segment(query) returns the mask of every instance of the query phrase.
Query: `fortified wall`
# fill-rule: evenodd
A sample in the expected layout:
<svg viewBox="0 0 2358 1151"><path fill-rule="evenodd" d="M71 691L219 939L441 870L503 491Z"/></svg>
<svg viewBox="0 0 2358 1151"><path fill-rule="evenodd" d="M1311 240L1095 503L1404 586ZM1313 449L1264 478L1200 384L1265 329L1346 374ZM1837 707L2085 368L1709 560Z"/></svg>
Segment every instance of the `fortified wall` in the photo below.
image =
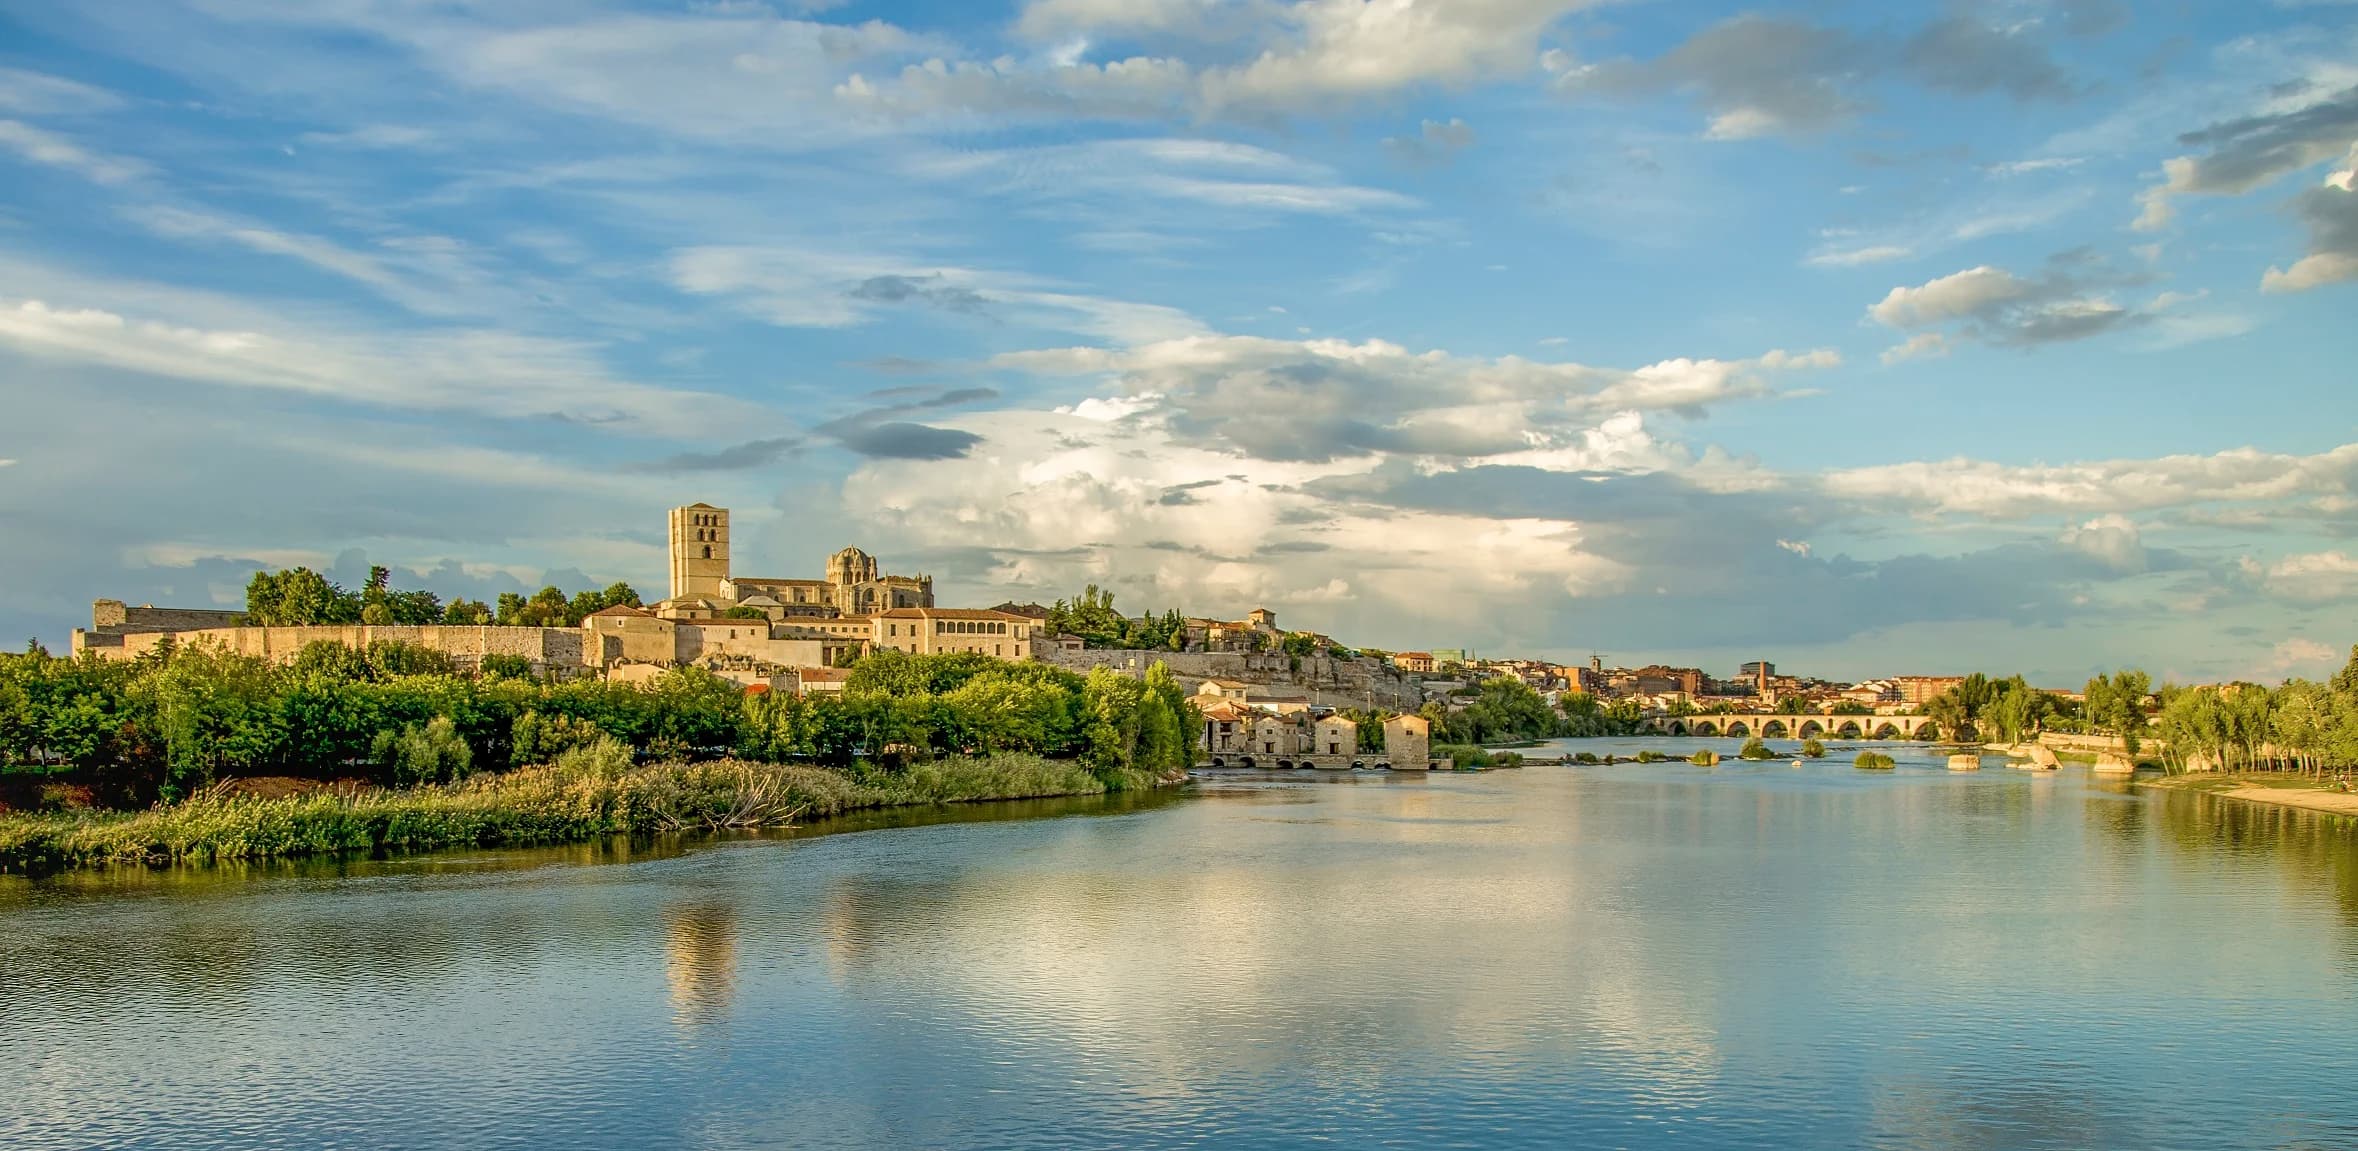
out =
<svg viewBox="0 0 2358 1151"><path fill-rule="evenodd" d="M104 633L121 634L144 632L163 632L232 627L242 619L243 613L232 610L164 608L147 605L132 606L118 600L103 599L94 601L92 630Z"/></svg>
<svg viewBox="0 0 2358 1151"><path fill-rule="evenodd" d="M1302 658L1298 674L1287 655L1280 653L1186 652L1146 649L1113 649L1053 650L1043 644L1036 654L1040 661L1080 673L1099 666L1142 672L1157 661L1167 663L1174 674L1192 688L1194 682L1214 678L1264 686L1291 688L1302 691L1312 706L1364 708L1371 705L1396 711L1415 711L1423 702L1418 682L1388 664L1369 658L1339 661L1321 653Z"/></svg>
<svg viewBox="0 0 2358 1151"><path fill-rule="evenodd" d="M358 649L376 641L396 641L430 648L448 654L461 669L473 669L486 655L517 655L530 660L535 671L563 671L595 666L585 645L585 633L582 629L484 626L387 626L345 625L292 627L224 627L121 635L118 644L90 644L87 648L110 658L132 659L151 651L167 639L179 644L213 644L237 654L288 664L309 644L326 640Z"/></svg>

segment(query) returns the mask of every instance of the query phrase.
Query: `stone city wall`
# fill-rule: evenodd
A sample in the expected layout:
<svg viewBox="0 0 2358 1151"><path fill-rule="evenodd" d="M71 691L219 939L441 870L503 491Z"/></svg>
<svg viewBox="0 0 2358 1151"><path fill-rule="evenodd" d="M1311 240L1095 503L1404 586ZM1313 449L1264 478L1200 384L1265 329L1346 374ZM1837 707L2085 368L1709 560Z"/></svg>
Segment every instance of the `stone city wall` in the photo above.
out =
<svg viewBox="0 0 2358 1151"><path fill-rule="evenodd" d="M131 631L178 631L223 628L235 625L242 613L232 610L165 608L142 605L127 605L123 601L102 599L93 602L92 630Z"/></svg>
<svg viewBox="0 0 2358 1151"><path fill-rule="evenodd" d="M287 664L312 642L329 641L360 649L376 641L402 641L445 653L462 667L472 667L487 655L518 655L530 660L537 669L579 668L586 664L585 633L578 629L481 626L339 626L217 628L128 635L120 648L94 649L119 658L136 658L168 640L181 644L209 643L239 654Z"/></svg>

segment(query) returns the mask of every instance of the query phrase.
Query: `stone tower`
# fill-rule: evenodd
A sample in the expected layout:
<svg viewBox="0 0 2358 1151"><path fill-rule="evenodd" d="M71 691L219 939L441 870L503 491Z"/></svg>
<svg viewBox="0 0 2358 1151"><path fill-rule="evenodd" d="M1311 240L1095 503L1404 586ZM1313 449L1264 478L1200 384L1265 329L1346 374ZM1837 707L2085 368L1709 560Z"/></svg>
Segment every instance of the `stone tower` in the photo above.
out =
<svg viewBox="0 0 2358 1151"><path fill-rule="evenodd" d="M728 510L701 503L672 509L669 514L670 597L723 598L723 585L730 577Z"/></svg>

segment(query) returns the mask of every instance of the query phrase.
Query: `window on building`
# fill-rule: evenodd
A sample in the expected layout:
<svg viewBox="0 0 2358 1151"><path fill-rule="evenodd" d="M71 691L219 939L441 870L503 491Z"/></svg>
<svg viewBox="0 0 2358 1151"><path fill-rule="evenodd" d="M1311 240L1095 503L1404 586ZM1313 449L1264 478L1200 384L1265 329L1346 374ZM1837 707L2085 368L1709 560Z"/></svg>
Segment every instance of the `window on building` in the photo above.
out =
<svg viewBox="0 0 2358 1151"><path fill-rule="evenodd" d="M708 544L702 548L702 558L708 560L712 558L712 549Z"/></svg>

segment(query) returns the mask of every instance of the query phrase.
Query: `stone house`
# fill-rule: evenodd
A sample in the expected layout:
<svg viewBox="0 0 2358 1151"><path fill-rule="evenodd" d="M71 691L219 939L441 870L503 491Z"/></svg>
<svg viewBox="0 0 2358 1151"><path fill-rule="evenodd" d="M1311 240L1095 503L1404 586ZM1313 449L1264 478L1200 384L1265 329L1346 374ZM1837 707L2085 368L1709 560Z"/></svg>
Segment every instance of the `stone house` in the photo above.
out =
<svg viewBox="0 0 2358 1151"><path fill-rule="evenodd" d="M1317 720L1313 726L1313 741L1312 754L1327 756L1352 756L1358 751L1358 725L1353 721L1340 715L1331 714Z"/></svg>
<svg viewBox="0 0 2358 1151"><path fill-rule="evenodd" d="M1384 723L1386 760L1391 770L1428 770L1431 765L1430 738L1430 722L1423 717L1410 712L1388 718Z"/></svg>

